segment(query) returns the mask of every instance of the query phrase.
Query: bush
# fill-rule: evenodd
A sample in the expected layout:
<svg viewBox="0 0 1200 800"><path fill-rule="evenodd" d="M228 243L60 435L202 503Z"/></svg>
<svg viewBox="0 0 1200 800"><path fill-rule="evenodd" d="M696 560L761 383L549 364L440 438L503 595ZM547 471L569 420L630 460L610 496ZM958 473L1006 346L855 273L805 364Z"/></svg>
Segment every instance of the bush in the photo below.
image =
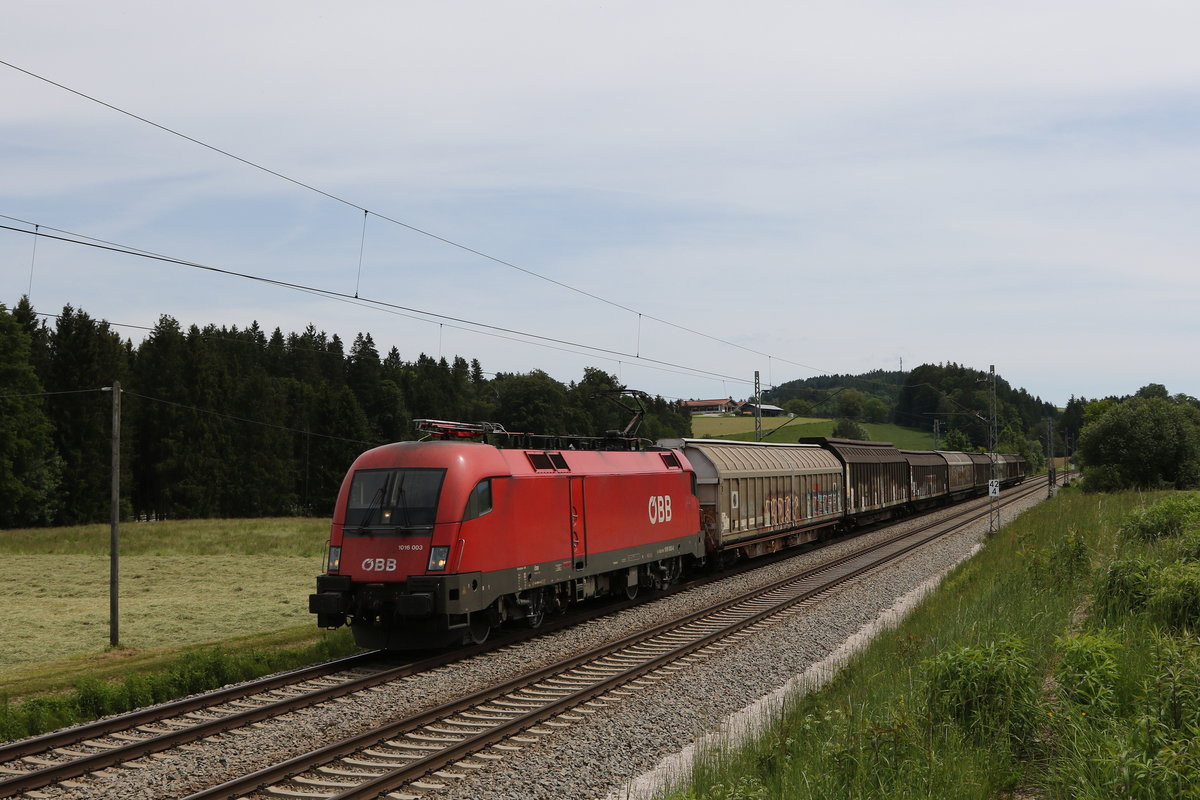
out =
<svg viewBox="0 0 1200 800"><path fill-rule="evenodd" d="M1169 497L1148 507L1131 512L1119 529L1119 533L1123 538L1141 541L1149 541L1160 538L1177 536L1194 527L1200 522L1200 495L1189 493Z"/></svg>
<svg viewBox="0 0 1200 800"><path fill-rule="evenodd" d="M1175 559L1183 561L1200 561L1200 529L1196 529L1184 534L1174 543L1173 554Z"/></svg>
<svg viewBox="0 0 1200 800"><path fill-rule="evenodd" d="M1061 656L1055 668L1055 676L1059 686L1059 694L1063 699L1075 704L1093 706L1106 711L1114 707L1116 696L1115 687L1120 676L1116 656L1120 646L1114 639L1102 634L1082 634L1058 640Z"/></svg>
<svg viewBox="0 0 1200 800"><path fill-rule="evenodd" d="M1029 746L1038 718L1038 679L1026 648L1019 639L1010 638L1000 642L976 647L966 646L945 652L926 662L928 681L928 706L932 725L937 726L944 720L954 721L968 737L980 744L1006 740L1015 753L1023 751Z"/></svg>
<svg viewBox="0 0 1200 800"><path fill-rule="evenodd" d="M1085 539L1073 528L1053 543L1048 551L1035 548L1022 549L1021 553L1031 577L1037 583L1055 589L1069 588L1079 579L1086 575L1090 567L1091 555Z"/></svg>
<svg viewBox="0 0 1200 800"><path fill-rule="evenodd" d="M870 437L866 429L851 419L843 418L838 420L832 432L832 438L842 438L863 441L868 441Z"/></svg>
<svg viewBox="0 0 1200 800"><path fill-rule="evenodd" d="M1184 640L1168 635L1155 635L1151 649L1152 667L1145 685L1145 705L1150 713L1155 714L1155 723L1167 732L1167 738L1186 737L1193 740L1200 727L1200 646L1195 639Z"/></svg>
<svg viewBox="0 0 1200 800"><path fill-rule="evenodd" d="M1153 622L1165 628L1175 631L1194 631L1200 623L1200 564L1190 563L1168 564L1158 570L1151 586L1151 594L1146 603L1147 613Z"/></svg>
<svg viewBox="0 0 1200 800"><path fill-rule="evenodd" d="M1096 607L1110 619L1142 609L1151 595L1159 566L1153 561L1143 557L1135 557L1129 559L1114 561L1109 567L1101 581L1096 593Z"/></svg>

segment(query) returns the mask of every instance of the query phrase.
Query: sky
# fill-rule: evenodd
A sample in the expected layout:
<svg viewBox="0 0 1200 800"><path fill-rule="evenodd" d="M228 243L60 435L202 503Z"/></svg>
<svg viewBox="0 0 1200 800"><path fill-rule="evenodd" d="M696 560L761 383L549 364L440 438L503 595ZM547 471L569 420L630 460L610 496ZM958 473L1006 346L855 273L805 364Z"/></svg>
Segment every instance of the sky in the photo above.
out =
<svg viewBox="0 0 1200 800"><path fill-rule="evenodd" d="M596 366L633 388L671 398L749 397L757 370L765 387L804 377L951 362L987 370L1049 402L1130 394L1150 382L1200 397L1200 46L1200 4L1193 2L690 2L216 2L200 4L7 0L0 48L0 302L11 308L26 293L38 311L54 315L69 303L138 342L163 314L184 324L324 330L350 342L369 332L382 353L478 358L487 373L544 370L565 383ZM190 266L36 236L34 232L155 253Z"/></svg>

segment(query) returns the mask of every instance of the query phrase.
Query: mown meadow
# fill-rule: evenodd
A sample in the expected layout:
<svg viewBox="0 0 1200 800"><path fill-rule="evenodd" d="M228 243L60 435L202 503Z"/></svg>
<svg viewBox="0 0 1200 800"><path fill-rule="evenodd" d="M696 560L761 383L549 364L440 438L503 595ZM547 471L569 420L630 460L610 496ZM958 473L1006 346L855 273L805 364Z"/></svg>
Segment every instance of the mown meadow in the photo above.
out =
<svg viewBox="0 0 1200 800"><path fill-rule="evenodd" d="M329 526L326 519L283 518L244 520L202 520L130 523L121 525L120 648L109 648L109 525L0 531L0 548L11 577L0 599L0 614L6 623L0 628L0 738L13 738L209 688L351 651L353 647L344 630L332 634L318 630L306 604L320 569Z"/></svg>
<svg viewBox="0 0 1200 800"><path fill-rule="evenodd" d="M902 626L878 639L825 689L789 701L768 733L745 746L710 749L698 760L691 785L667 795L674 800L732 800L736 798L996 798L1200 798L1200 495L1095 495L1068 491L1028 512L1002 529L975 558L956 569Z"/></svg>

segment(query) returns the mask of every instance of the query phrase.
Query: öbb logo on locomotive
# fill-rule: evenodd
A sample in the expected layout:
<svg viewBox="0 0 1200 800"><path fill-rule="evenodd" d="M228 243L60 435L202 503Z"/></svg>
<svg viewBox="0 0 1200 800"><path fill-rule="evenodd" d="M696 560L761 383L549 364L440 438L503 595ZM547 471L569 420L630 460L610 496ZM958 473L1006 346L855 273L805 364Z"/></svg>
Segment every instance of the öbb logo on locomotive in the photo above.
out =
<svg viewBox="0 0 1200 800"><path fill-rule="evenodd" d="M672 520L672 499L670 495L650 496L648 508L650 524L655 524L669 522Z"/></svg>
<svg viewBox="0 0 1200 800"><path fill-rule="evenodd" d="M494 627L511 622L538 628L546 616L589 598L611 595L633 598L642 590L662 589L691 571L762 555L858 529L865 523L986 494L991 480L1006 488L1025 479L1024 459L1004 454L901 450L888 443L815 438L785 444L672 438L653 444L621 435L590 438L508 433L496 427L424 420L417 426L433 440L387 444L361 454L347 472L334 510L326 566L308 606L321 627L351 626L359 646L395 650L432 648L483 640Z"/></svg>

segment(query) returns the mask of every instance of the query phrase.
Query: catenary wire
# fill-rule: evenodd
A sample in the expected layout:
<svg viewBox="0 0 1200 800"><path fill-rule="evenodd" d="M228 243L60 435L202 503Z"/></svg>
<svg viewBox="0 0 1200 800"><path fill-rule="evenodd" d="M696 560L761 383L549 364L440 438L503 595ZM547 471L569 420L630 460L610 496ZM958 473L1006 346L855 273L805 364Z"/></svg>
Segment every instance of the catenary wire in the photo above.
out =
<svg viewBox="0 0 1200 800"><path fill-rule="evenodd" d="M487 331L474 331L469 328L460 328L474 332L494 331L488 335L499 336L507 334L554 345L578 348L607 357L631 359L649 364L687 371L683 374L749 383L747 379L601 347L474 321L363 297L357 297L341 292L241 272L185 260L87 237L74 238L76 234L60 229L46 227L68 235L57 235L31 231L7 225L0 225L0 229L173 264L294 290L405 316L404 312L421 315L441 321L474 326ZM412 317L427 322L431 320Z"/></svg>
<svg viewBox="0 0 1200 800"><path fill-rule="evenodd" d="M699 337L771 359L776 359L788 364L820 373L821 369L770 354L648 314L636 310L628 306L558 280L392 217L368 209L354 202L228 151L72 88L0 58L0 64L16 71L209 150L339 203L363 212L365 216L369 214L413 232L592 299L619 309Z"/></svg>

